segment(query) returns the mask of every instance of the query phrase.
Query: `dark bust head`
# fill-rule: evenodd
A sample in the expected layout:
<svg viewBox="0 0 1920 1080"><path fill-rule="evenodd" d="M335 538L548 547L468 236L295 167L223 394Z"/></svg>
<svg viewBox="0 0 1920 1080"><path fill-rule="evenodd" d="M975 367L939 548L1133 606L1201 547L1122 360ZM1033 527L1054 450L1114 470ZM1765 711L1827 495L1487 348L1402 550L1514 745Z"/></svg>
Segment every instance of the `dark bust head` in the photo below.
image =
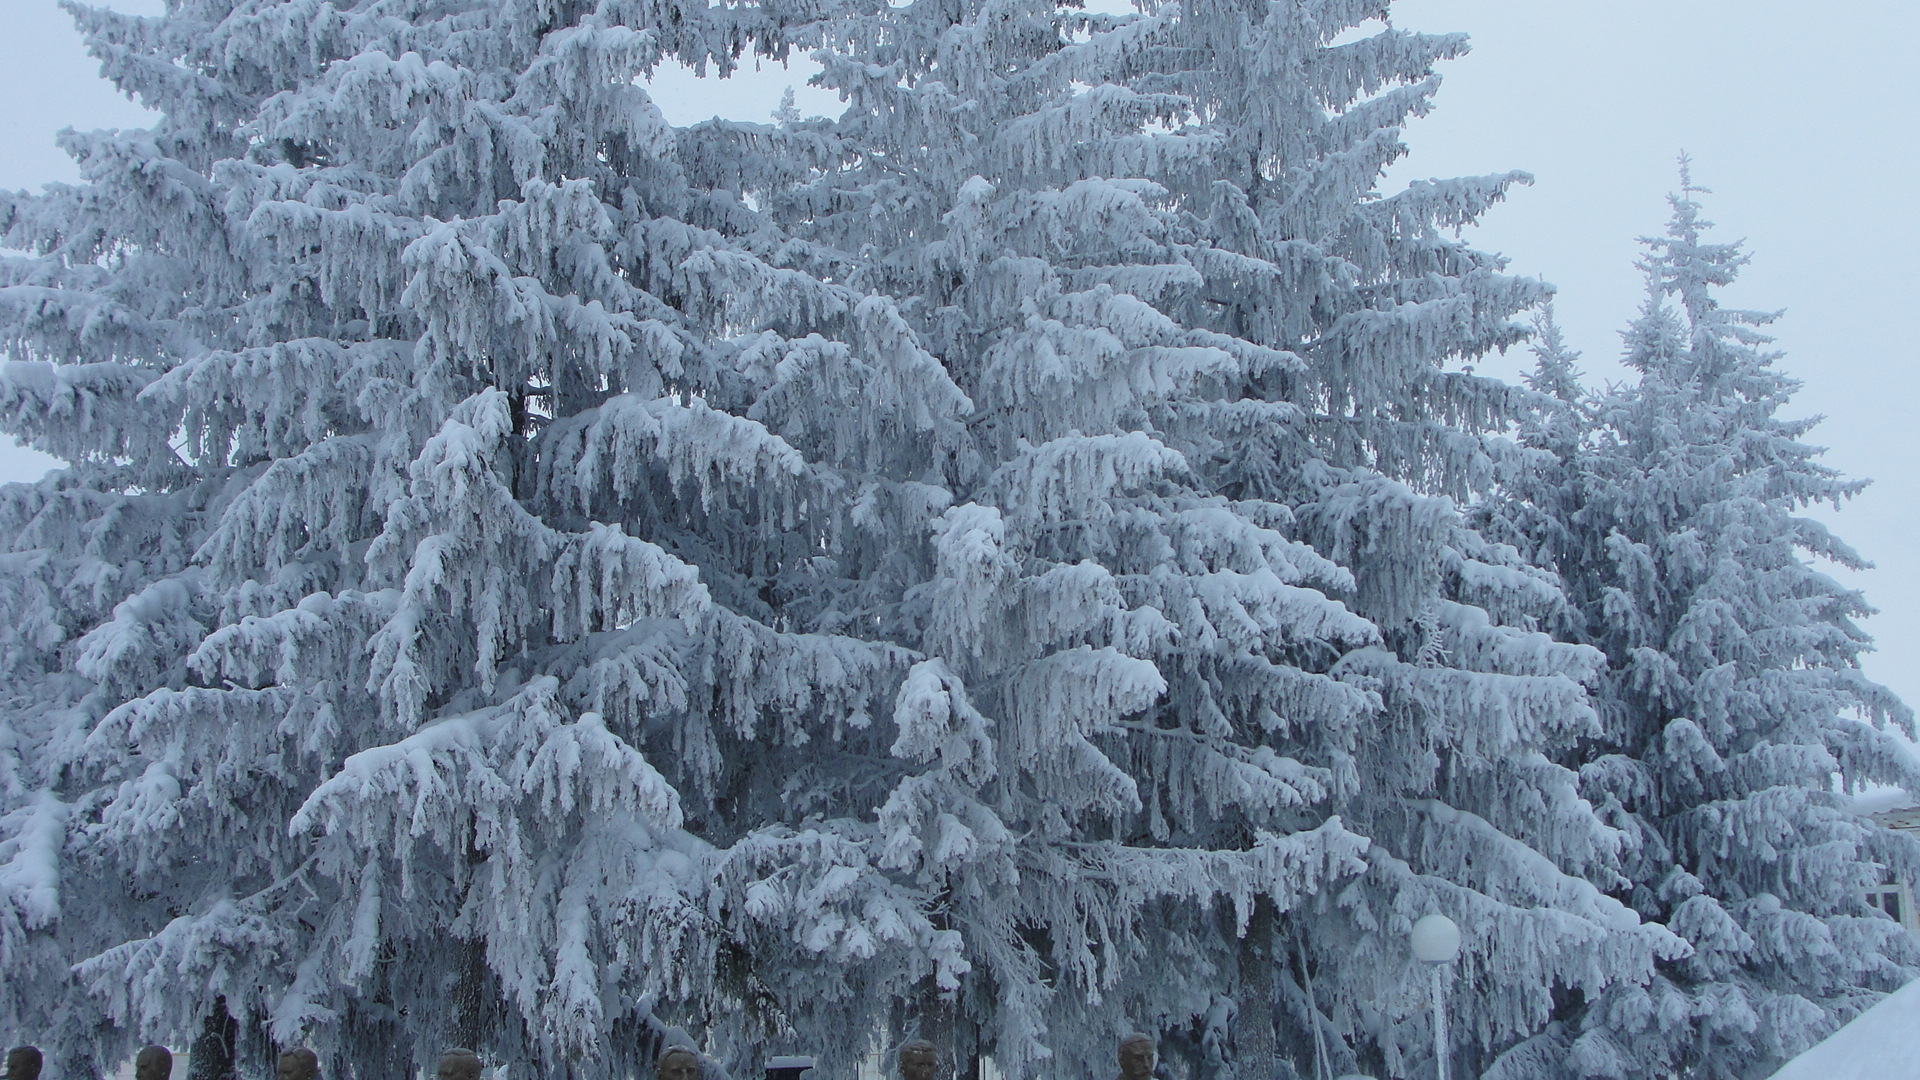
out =
<svg viewBox="0 0 1920 1080"><path fill-rule="evenodd" d="M23 1046L10 1049L6 1056L6 1080L38 1080L43 1064L43 1056L38 1048L31 1046Z"/></svg>
<svg viewBox="0 0 1920 1080"><path fill-rule="evenodd" d="M156 1045L148 1045L140 1050L135 1057L135 1080L170 1080L173 1067L173 1055L167 1048Z"/></svg>
<svg viewBox="0 0 1920 1080"><path fill-rule="evenodd" d="M1118 1061L1122 1080L1149 1080L1157 1063L1157 1048L1153 1039L1145 1034L1136 1032L1121 1039L1118 1046Z"/></svg>
<svg viewBox="0 0 1920 1080"><path fill-rule="evenodd" d="M697 1080L700 1072L700 1059L697 1051L685 1046L673 1046L665 1050L658 1060L656 1071L656 1080Z"/></svg>
<svg viewBox="0 0 1920 1080"><path fill-rule="evenodd" d="M457 1047L444 1051L439 1060L436 1073L437 1080L479 1080L483 1069L483 1064L478 1054L470 1049Z"/></svg>
<svg viewBox="0 0 1920 1080"><path fill-rule="evenodd" d="M276 1080L317 1080L319 1071L317 1054L307 1047L294 1047L283 1051L278 1058L276 1069Z"/></svg>
<svg viewBox="0 0 1920 1080"><path fill-rule="evenodd" d="M925 1039L915 1039L900 1045L897 1054L897 1067L902 1080L936 1080L939 1070L938 1050L933 1043Z"/></svg>

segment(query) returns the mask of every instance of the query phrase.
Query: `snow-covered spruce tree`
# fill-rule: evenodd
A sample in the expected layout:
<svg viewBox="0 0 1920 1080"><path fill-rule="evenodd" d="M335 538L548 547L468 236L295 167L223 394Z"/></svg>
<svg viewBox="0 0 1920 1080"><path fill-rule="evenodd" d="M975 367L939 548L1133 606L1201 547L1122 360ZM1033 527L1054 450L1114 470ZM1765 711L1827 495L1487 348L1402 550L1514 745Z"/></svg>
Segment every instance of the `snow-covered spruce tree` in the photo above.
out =
<svg viewBox="0 0 1920 1080"><path fill-rule="evenodd" d="M1506 181L1432 184L1377 202L1368 191L1454 40L1391 33L1330 47L1383 4L1198 5L1115 19L1033 4L727 8L650 3L203 3L151 20L84 14L108 71L164 114L153 132L75 137L87 183L6 202L5 338L7 427L72 463L45 483L6 493L9 534L5 949L40 977L7 985L7 1017L80 1067L131 1039L222 1029L225 1002L254 1039L316 1041L340 1075L406 1068L452 1038L560 1073L621 1073L660 1020L686 1020L738 1057L769 1033L843 1056L865 1031L941 1019L1010 1071L1102 1072L1124 1027L1203 1028L1211 1060L1407 1064L1427 1042L1403 930L1435 906L1470 926L1467 1059L1537 1028L1556 984L1591 989L1645 969L1662 939L1596 892L1614 845L1544 755L1591 721L1578 686L1594 657L1525 630L1552 583L1463 527L1449 500L1479 483L1511 392L1440 368L1515 338L1508 318L1538 293L1438 231L1480 213ZM817 38L854 107L845 122L666 127L631 81L664 56L719 65Z"/></svg>
<svg viewBox="0 0 1920 1080"><path fill-rule="evenodd" d="M1626 361L1639 380L1588 400L1579 394L1568 355L1550 338L1533 381L1556 398L1535 444L1549 462L1518 489L1532 509L1492 514L1560 570L1586 637L1609 654L1609 673L1599 697L1605 732L1582 757L1582 790L1628 837L1625 899L1643 918L1664 923L1692 946L1689 955L1662 964L1650 986L1622 985L1570 1006L1561 1020L1488 1073L1499 1077L1692 1077L1734 1080L1761 1077L1914 973L1920 954L1898 925L1864 904L1864 891L1887 870L1914 872L1913 844L1848 812L1844 792L1864 783L1893 783L1912 789L1920 774L1884 730L1911 725L1909 709L1861 674L1863 599L1810 564L1814 558L1858 568L1862 560L1823 526L1799 514L1811 504L1839 504L1862 487L1816 461L1820 450L1801 441L1817 421L1780 417L1795 389L1761 331L1773 315L1722 308L1716 296L1747 260L1736 245L1708 242L1695 187L1684 181L1665 237L1648 241L1649 300L1626 334Z"/></svg>
<svg viewBox="0 0 1920 1080"><path fill-rule="evenodd" d="M623 1076L648 1053L660 1022L684 1023L742 1061L767 1032L799 1029L835 1052L896 994L965 964L919 892L875 867L873 814L905 771L887 715L913 656L879 641L883 602L923 577L910 556L948 500L936 482L964 450L966 400L907 332L894 306L794 267L810 257L734 194L804 170L813 147L753 126L668 127L634 80L668 57L719 69L814 38L831 5L723 6L643 0L513 0L497 3L180 0L158 19L74 9L108 75L161 114L152 130L67 136L84 182L0 200L0 245L28 252L0 268L0 407L6 430L68 462L41 483L5 489L0 692L0 1031L47 1046L67 1073L98 1072L136 1040L185 1041L237 1018L252 1071L266 1042L315 1044L329 1076L402 1076L455 1041L548 1075ZM812 363L840 379L782 413L796 444L745 415ZM816 441L799 429L808 408L823 417Z"/></svg>
<svg viewBox="0 0 1920 1080"><path fill-rule="evenodd" d="M1469 529L1452 502L1488 481L1521 392L1442 367L1519 339L1511 318L1542 294L1442 232L1483 212L1515 178L1422 184L1386 200L1371 195L1381 168L1401 151L1396 125L1428 105L1432 66L1462 42L1386 30L1342 46L1331 41L1385 11L1384 3L1187 4L1110 17L1032 1L926 2L855 20L823 61L852 106L838 124L789 122L788 135L836 140L837 168L758 198L790 231L842 252L850 282L889 295L967 395L975 470L956 476L955 506L935 526L935 580L908 595L899 640L930 655L911 681L944 744L904 721L902 743L931 767L900 785L881 818L899 839L887 857L938 896L942 922L961 931L969 962L949 1023L961 1053L986 1052L1015 1076L1051 1050L1053 1071L1089 1076L1106 1070L1113 1036L1136 1025L1194 1041L1192 1057L1264 1077L1274 1068L1431 1068L1424 993L1403 936L1416 916L1442 909L1469 928L1460 1058L1468 1066L1548 1023L1560 987L1595 992L1685 948L1595 887L1615 884L1619 834L1595 818L1559 757L1599 728L1582 690L1602 658L1533 629L1564 604L1551 577ZM1298 883L1243 874L1277 839L1323 836L1336 820L1372 838L1355 877L1298 895Z"/></svg>

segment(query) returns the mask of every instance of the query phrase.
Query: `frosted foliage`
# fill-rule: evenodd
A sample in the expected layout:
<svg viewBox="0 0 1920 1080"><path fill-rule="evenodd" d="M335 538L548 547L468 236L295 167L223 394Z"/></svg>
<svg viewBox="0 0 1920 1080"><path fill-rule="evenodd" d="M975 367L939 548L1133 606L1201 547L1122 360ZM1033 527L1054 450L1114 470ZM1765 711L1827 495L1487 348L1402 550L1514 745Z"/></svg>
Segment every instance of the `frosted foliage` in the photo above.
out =
<svg viewBox="0 0 1920 1080"><path fill-rule="evenodd" d="M663 121L639 83L669 59L714 71L820 40L834 4L731 9L624 2L422 5L189 2L156 19L76 11L108 76L162 114L153 130L67 135L84 182L4 197L0 309L0 411L8 431L68 461L68 469L5 492L5 724L0 729L0 1028L38 1041L72 1072L109 1067L142 1041L189 1042L220 997L250 1044L311 1042L331 1075L401 1074L459 1043L556 1075L627 1075L682 1021L719 1049L810 1024L818 996L780 972L844 964L852 987L884 987L966 967L953 934L931 926L925 895L880 866L875 810L900 767L884 717L916 655L887 638L885 613L917 571L888 552L951 503L931 466L963 452L965 400L887 300L814 272L819 254L714 182L713 170L761 182L805 167L806 154L763 125L681 131ZM884 1010L885 994L850 993L816 1006L835 1023ZM751 899L806 874L827 885L778 910ZM770 428L780 386L816 411ZM770 933L794 952L740 950Z"/></svg>
<svg viewBox="0 0 1920 1080"><path fill-rule="evenodd" d="M1920 775L1889 729L1911 732L1912 713L1858 669L1869 642L1854 620L1871 609L1821 571L1813 558L1859 567L1855 553L1800 511L1813 502L1839 504L1861 488L1817 461L1819 450L1802 441L1813 422L1780 418L1797 384L1779 371L1762 329L1774 316L1724 308L1716 296L1747 260L1735 245L1712 242L1685 170L1666 235L1647 241L1648 303L1624 336L1635 383L1587 396L1552 323L1543 323L1532 386L1544 396L1523 437L1538 458L1487 511L1487 524L1559 568L1573 604L1560 621L1608 654L1601 735L1581 769L1580 790L1624 834L1619 894L1640 917L1665 924L1688 948L1662 962L1648 984L1616 984L1501 1060L1489 1077L1632 1077L1673 1074L1727 1079L1763 1076L1920 971L1920 953L1896 923L1863 900L1869 886L1915 875L1914 843L1853 813L1846 792L1871 783L1914 789Z"/></svg>
<svg viewBox="0 0 1920 1080"><path fill-rule="evenodd" d="M791 1049L844 1076L867 1043L923 1034L1020 1079L1105 1074L1116 1034L1153 1030L1181 1069L1431 1069L1423 983L1403 940L1414 919L1441 910L1464 925L1462 1067L1554 1030L1557 1003L1647 984L1657 964L1711 960L1619 899L1642 834L1590 804L1571 754L1605 730L1589 699L1607 656L1567 639L1569 600L1537 551L1481 530L1460 508L1539 455L1503 436L1537 394L1466 374L1458 363L1519 341L1543 288L1457 240L1521 175L1373 188L1463 40L1391 29L1384 0L1155 4L1118 16L1033 0L707 4L669 0L508 0L500 4L182 0L157 19L75 9L106 75L161 113L153 130L63 135L83 182L0 200L0 375L0 425L68 466L1 494L0 1032L29 1033L75 1075L234 1016L245 1048L309 1042L331 1076L403 1075L454 1043L544 1075L599 1080L638 1074L667 1039L692 1038L735 1070ZM641 88L663 62L717 74L813 49L843 116L670 126ZM1729 773L1790 766L1712 742L1745 691L1737 681L1672 753L1718 752ZM1783 917L1739 924L1758 947L1812 931Z"/></svg>
<svg viewBox="0 0 1920 1080"><path fill-rule="evenodd" d="M999 1L905 5L837 21L817 58L850 107L835 122L783 119L782 133L833 155L824 173L784 177L751 192L774 221L857 262L848 280L897 299L898 312L964 395L967 450L947 455L924 580L906 589L901 640L928 654L896 701L897 752L920 765L882 810L889 864L914 873L967 944L970 967L951 991L936 979L893 1032L929 1031L1017 1076L1104 1074L1115 1035L1152 1029L1182 1069L1266 1068L1270 1053L1309 1073L1320 1042L1335 1072L1431 1069L1420 979L1403 944L1413 918L1443 909L1469 927L1463 1056L1482 1061L1551 1022L1560 993L1640 980L1687 946L1613 898L1628 837L1595 814L1566 760L1600 725L1586 693L1603 671L1602 654L1546 632L1567 606L1556 577L1515 547L1481 536L1457 507L1527 457L1500 435L1533 396L1449 366L1524 337L1516 316L1546 292L1451 237L1524 176L1429 182L1377 199L1379 171L1400 154L1399 125L1428 108L1437 62L1463 51L1463 40L1371 27L1385 3L1149 4L1126 16ZM1311 843L1325 867L1294 882L1259 877L1301 863L1252 861ZM758 418L784 434L819 404L766 399ZM1181 890L1154 891L1173 867Z"/></svg>

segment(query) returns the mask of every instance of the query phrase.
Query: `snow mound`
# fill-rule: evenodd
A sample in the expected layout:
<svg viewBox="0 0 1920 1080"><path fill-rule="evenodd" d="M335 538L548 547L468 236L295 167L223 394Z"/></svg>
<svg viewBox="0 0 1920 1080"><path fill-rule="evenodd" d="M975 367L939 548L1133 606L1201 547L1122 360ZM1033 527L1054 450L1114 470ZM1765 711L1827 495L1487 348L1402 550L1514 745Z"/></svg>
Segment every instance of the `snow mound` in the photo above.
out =
<svg viewBox="0 0 1920 1080"><path fill-rule="evenodd" d="M1910 793L1898 787L1879 786L1859 793L1852 798L1852 806L1855 812L1868 815L1915 808L1918 804Z"/></svg>

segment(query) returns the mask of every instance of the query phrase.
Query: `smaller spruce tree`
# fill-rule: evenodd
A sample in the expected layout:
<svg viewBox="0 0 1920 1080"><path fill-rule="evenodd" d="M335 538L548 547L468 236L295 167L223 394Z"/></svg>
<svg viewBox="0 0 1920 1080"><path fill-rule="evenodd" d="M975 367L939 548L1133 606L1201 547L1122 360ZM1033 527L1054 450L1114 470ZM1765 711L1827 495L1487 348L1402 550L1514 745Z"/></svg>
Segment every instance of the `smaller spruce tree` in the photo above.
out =
<svg viewBox="0 0 1920 1080"><path fill-rule="evenodd" d="M1661 963L1651 983L1620 983L1567 1009L1564 1021L1509 1052L1488 1077L1762 1077L1913 974L1920 952L1897 925L1865 904L1864 891L1892 869L1911 873L1916 846L1850 812L1846 793L1875 782L1914 787L1919 771L1888 731L1911 728L1912 714L1892 693L1866 678L1859 664L1871 641L1855 621L1872 609L1813 562L1864 568L1862 557L1802 511L1815 504L1839 505L1865 486L1818 462L1821 450L1803 441L1818 419L1780 416L1799 384L1778 370L1764 328L1776 315L1722 307L1718 295L1747 261L1738 244L1711 243L1686 163L1666 236L1646 240L1649 300L1623 337L1637 381L1586 399L1558 332L1546 325L1531 386L1542 394L1541 414L1522 434L1540 466L1514 482L1510 500L1486 510L1496 529L1561 571L1572 605L1570 629L1607 653L1610 672L1598 698L1606 735L1583 754L1582 793L1633 841L1623 863L1631 884L1622 898L1645 919L1663 923L1691 945L1688 955Z"/></svg>

